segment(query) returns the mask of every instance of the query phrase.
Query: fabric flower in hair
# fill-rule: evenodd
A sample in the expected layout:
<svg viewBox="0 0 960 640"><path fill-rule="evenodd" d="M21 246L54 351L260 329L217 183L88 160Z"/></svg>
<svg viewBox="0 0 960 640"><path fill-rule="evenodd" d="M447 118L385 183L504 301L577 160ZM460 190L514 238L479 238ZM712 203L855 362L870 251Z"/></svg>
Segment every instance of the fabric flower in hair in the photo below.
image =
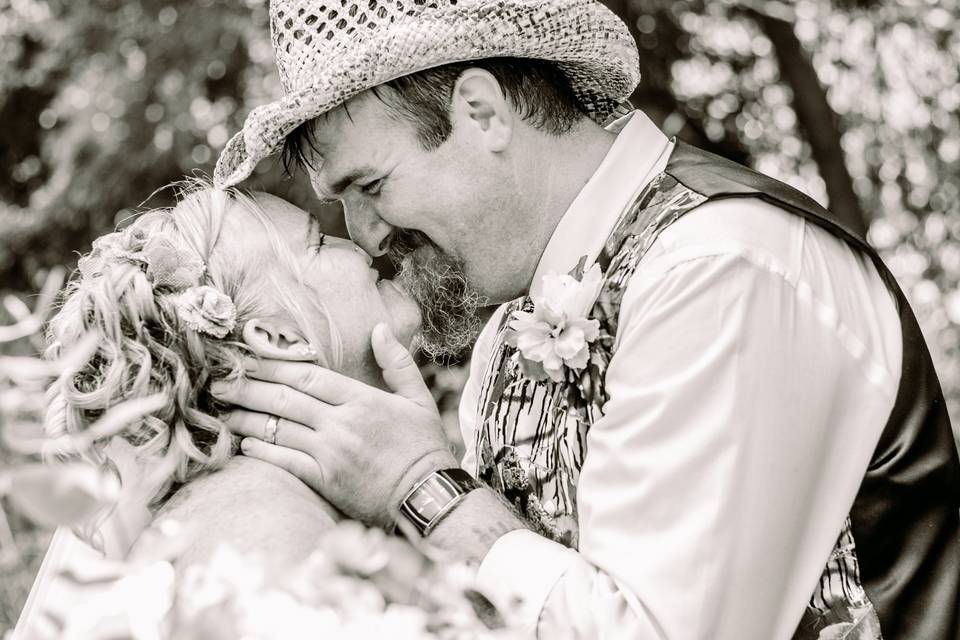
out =
<svg viewBox="0 0 960 640"><path fill-rule="evenodd" d="M520 351L520 363L525 375L535 380L552 379L555 383L564 380L567 369L577 373L587 366L590 356L589 345L599 337L599 321L588 316L602 285L603 275L599 265L595 264L578 279L574 274L548 274L543 277L540 291L531 295L534 305L533 312L515 310L511 317L506 342Z"/></svg>
<svg viewBox="0 0 960 640"><path fill-rule="evenodd" d="M210 286L195 286L175 295L175 303L178 316L188 326L195 331L219 338L223 338L233 330L236 322L236 308L230 297Z"/></svg>
<svg viewBox="0 0 960 640"><path fill-rule="evenodd" d="M138 251L140 246L131 249L122 232L113 232L104 235L93 241L91 252L78 261L78 268L84 277L92 277L102 273L108 263L122 260L142 264L146 262Z"/></svg>
<svg viewBox="0 0 960 640"><path fill-rule="evenodd" d="M148 239L142 248L141 253L147 266L146 275L155 287L167 287L175 291L198 286L206 268L204 263L194 251L186 247L179 247L166 236L155 234Z"/></svg>

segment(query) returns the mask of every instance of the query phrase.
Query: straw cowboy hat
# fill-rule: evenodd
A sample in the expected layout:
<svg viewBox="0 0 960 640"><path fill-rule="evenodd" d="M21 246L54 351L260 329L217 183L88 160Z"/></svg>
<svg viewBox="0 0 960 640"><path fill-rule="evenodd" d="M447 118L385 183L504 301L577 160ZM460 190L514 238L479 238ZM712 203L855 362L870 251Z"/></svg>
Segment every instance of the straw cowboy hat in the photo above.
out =
<svg viewBox="0 0 960 640"><path fill-rule="evenodd" d="M272 39L281 80L286 96L250 111L242 131L230 140L219 157L213 179L219 187L233 186L249 176L259 161L281 149L286 136L299 125L343 103L363 91L402 76L449 63L496 57L535 58L554 62L567 75L580 102L593 120L602 123L639 83L637 46L622 20L596 0L273 0L270 7Z"/></svg>

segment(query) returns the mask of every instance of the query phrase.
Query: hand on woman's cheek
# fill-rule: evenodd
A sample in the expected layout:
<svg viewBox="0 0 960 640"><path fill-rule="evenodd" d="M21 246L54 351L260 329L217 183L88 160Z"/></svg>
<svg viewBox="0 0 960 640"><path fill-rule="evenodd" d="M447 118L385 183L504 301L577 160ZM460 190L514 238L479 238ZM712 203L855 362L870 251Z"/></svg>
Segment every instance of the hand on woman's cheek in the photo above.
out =
<svg viewBox="0 0 960 640"><path fill-rule="evenodd" d="M232 412L226 421L234 433L248 437L243 442L244 453L286 468L347 514L370 524L385 525L391 522L400 499L418 480L435 470L457 466L457 460L451 453L437 409L412 357L385 327L372 336L382 374L390 394L320 368L297 363L270 361L254 364L246 379L233 384L216 384L213 391L220 399L245 407ZM280 416L274 444L262 441L268 415Z"/></svg>

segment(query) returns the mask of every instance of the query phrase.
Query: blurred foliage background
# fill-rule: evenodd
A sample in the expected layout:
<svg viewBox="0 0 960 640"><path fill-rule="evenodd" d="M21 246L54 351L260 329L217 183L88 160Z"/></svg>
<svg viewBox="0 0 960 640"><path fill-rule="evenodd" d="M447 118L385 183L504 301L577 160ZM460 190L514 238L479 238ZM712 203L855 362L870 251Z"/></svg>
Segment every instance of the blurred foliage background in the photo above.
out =
<svg viewBox="0 0 960 640"><path fill-rule="evenodd" d="M960 131L960 33L960 0L798 0L794 2L711 0L612 0L605 2L629 24L640 48L644 81L632 99L667 132L797 186L869 232L914 304L935 359L956 426L960 422ZM17 299L28 304L55 265L74 266L77 252L140 209L170 204L170 192L156 190L188 174L211 174L217 154L251 108L280 94L279 81L273 68L265 0L0 0L0 293L7 298L0 325L13 319ZM14 624L47 539L12 517L0 523L0 631ZM339 209L319 207L304 177L285 178L278 162L266 162L245 186L273 192L315 213L329 233L345 233ZM451 425L465 372L462 365L423 368ZM0 381L0 420L21 402L17 389ZM33 353L38 346L27 340L0 348L0 353ZM0 463L8 465L14 455L0 444Z"/></svg>

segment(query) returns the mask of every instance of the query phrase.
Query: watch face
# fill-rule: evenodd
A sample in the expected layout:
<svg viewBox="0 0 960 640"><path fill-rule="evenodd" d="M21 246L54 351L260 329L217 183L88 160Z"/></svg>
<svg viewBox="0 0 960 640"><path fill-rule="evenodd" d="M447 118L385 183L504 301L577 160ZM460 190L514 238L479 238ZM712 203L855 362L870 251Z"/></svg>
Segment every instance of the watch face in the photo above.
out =
<svg viewBox="0 0 960 640"><path fill-rule="evenodd" d="M446 503L459 493L455 491L451 493L448 487L444 486L440 483L431 482L427 482L416 492L410 498L409 503L414 510L428 521L432 520Z"/></svg>
<svg viewBox="0 0 960 640"><path fill-rule="evenodd" d="M401 513L417 527L421 533L431 526L457 498L465 494L478 486L469 474L457 469L437 471L419 484L402 502L400 507ZM466 477L460 479L461 474Z"/></svg>

